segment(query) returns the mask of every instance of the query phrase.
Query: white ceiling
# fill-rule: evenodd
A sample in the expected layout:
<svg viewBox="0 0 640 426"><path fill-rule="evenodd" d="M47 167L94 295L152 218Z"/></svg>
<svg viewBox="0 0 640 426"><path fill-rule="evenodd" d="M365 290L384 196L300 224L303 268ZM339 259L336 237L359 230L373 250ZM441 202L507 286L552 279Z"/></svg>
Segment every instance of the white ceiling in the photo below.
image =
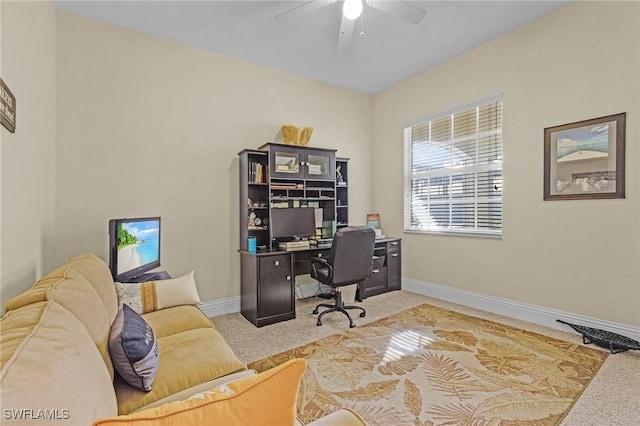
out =
<svg viewBox="0 0 640 426"><path fill-rule="evenodd" d="M347 49L338 49L337 42L341 19L342 1L317 9L285 23L276 22L274 16L306 2L299 1L68 1L56 0L57 8L98 20L163 38L180 42L266 66L279 69L332 85L367 94L376 94L408 78L544 15L568 3L564 1L414 1L407 2L426 10L427 14L423 21L416 25L365 5L363 16L365 34L360 36L358 26L352 45Z"/></svg>

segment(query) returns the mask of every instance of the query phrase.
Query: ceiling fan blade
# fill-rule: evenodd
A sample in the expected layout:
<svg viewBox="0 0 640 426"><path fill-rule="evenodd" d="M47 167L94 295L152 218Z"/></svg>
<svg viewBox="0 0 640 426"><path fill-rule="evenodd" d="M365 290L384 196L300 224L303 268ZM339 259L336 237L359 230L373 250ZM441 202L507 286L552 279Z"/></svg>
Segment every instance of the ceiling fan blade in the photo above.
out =
<svg viewBox="0 0 640 426"><path fill-rule="evenodd" d="M420 23L426 15L426 11L409 3L399 0L395 0L391 1L387 0L367 0L367 4L372 7L405 20L411 23L416 24Z"/></svg>
<svg viewBox="0 0 640 426"><path fill-rule="evenodd" d="M312 0L295 7L289 10L279 14L275 16L275 21L282 23L294 19L307 13L325 6L327 6L336 2L336 0Z"/></svg>
<svg viewBox="0 0 640 426"><path fill-rule="evenodd" d="M341 49L349 48L352 43L355 26L355 20L351 20L346 18L343 13L342 17L338 41L338 48Z"/></svg>

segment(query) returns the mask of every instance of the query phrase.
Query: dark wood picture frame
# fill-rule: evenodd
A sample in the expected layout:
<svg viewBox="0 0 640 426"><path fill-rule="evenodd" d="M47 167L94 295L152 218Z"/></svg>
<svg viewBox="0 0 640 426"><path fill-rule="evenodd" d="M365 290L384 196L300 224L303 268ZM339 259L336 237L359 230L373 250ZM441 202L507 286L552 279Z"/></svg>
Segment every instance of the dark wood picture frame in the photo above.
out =
<svg viewBox="0 0 640 426"><path fill-rule="evenodd" d="M544 200L569 200L625 198L625 156L626 112L547 128L544 129Z"/></svg>

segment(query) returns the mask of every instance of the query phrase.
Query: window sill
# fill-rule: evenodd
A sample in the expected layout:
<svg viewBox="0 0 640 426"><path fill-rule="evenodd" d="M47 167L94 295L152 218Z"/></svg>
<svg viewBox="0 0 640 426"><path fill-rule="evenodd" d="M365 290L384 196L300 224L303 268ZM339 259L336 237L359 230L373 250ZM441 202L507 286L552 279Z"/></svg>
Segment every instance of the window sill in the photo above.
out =
<svg viewBox="0 0 640 426"><path fill-rule="evenodd" d="M463 231L441 230L409 230L405 229L403 233L412 234L420 234L441 235L445 236L466 237L492 239L502 240L502 233L495 233L473 232Z"/></svg>

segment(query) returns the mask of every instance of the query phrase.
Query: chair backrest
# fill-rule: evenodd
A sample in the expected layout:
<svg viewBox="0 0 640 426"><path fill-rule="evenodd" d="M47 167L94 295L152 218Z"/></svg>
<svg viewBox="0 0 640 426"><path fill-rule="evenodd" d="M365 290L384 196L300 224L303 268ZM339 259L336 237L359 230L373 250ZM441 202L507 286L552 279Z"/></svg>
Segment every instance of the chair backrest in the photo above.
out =
<svg viewBox="0 0 640 426"><path fill-rule="evenodd" d="M334 236L328 262L333 266L333 277L332 281L335 286L341 286L361 282L372 274L372 263L375 241L375 232L371 228L363 226L359 227L344 227L337 231Z"/></svg>

